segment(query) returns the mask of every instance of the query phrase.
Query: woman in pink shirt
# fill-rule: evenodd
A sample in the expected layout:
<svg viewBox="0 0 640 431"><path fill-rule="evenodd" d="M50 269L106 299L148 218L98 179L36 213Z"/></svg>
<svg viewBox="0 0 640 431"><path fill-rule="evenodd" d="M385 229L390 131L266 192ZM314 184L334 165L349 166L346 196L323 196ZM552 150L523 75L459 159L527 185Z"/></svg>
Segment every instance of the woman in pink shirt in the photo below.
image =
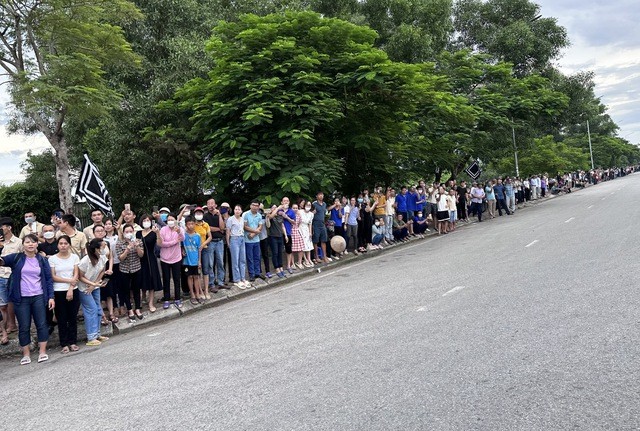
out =
<svg viewBox="0 0 640 431"><path fill-rule="evenodd" d="M160 231L160 236L162 240L161 246L160 257L162 271L163 287L164 294L163 303L163 309L168 309L170 305L170 277L173 277L174 289L174 305L178 308L182 308L181 297L181 289L180 285L181 277L182 258L181 243L185 238L184 231L179 225L174 214L170 213L167 217L166 225Z"/></svg>

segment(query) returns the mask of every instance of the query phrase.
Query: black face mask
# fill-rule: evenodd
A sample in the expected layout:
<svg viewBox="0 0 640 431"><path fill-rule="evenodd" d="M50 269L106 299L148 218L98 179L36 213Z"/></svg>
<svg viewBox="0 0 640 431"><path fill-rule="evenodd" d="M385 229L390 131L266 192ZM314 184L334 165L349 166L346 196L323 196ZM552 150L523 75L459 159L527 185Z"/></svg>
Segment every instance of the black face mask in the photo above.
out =
<svg viewBox="0 0 640 431"><path fill-rule="evenodd" d="M226 214L228 211L229 210L225 207L223 207L220 209L220 213L222 214Z"/></svg>

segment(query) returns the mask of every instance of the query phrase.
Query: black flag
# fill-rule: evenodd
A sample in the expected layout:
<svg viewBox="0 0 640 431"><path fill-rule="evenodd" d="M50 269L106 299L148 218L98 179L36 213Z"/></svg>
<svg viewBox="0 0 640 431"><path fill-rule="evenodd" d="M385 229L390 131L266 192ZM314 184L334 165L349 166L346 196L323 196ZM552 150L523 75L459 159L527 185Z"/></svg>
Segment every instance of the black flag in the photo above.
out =
<svg viewBox="0 0 640 431"><path fill-rule="evenodd" d="M112 205L112 200L101 178L97 168L90 160L86 152L84 155L84 161L80 175L76 191L76 197L81 197L85 198L88 204L94 209L98 209L107 215L114 216Z"/></svg>
<svg viewBox="0 0 640 431"><path fill-rule="evenodd" d="M472 179L476 180L481 174L481 170L478 164L477 160L470 165L470 166L465 169L465 171Z"/></svg>

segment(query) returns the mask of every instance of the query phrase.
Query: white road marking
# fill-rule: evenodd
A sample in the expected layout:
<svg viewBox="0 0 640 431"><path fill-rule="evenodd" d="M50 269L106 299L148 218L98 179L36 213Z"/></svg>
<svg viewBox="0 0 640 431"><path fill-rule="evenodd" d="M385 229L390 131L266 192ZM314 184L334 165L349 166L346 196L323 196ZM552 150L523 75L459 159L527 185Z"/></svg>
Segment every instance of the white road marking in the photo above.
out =
<svg viewBox="0 0 640 431"><path fill-rule="evenodd" d="M457 292L465 288L465 286L456 286L448 291L442 295L444 297L456 292Z"/></svg>
<svg viewBox="0 0 640 431"><path fill-rule="evenodd" d="M607 197L602 197L604 198L600 199L604 201L606 198Z"/></svg>
<svg viewBox="0 0 640 431"><path fill-rule="evenodd" d="M157 332L149 334L146 336L150 337L154 337L158 336L162 334L162 332Z"/></svg>
<svg viewBox="0 0 640 431"><path fill-rule="evenodd" d="M425 311L426 309L426 307L420 307L415 311L420 312Z"/></svg>
<svg viewBox="0 0 640 431"><path fill-rule="evenodd" d="M575 217L572 217L570 218L563 223L568 223L575 219Z"/></svg>
<svg viewBox="0 0 640 431"><path fill-rule="evenodd" d="M590 209L594 207L594 205L590 205L587 209Z"/></svg>
<svg viewBox="0 0 640 431"><path fill-rule="evenodd" d="M527 248L537 243L538 241L539 243L539 240L535 240L533 241L524 247Z"/></svg>
<svg viewBox="0 0 640 431"><path fill-rule="evenodd" d="M610 195L614 195L615 193L616 192L611 192Z"/></svg>

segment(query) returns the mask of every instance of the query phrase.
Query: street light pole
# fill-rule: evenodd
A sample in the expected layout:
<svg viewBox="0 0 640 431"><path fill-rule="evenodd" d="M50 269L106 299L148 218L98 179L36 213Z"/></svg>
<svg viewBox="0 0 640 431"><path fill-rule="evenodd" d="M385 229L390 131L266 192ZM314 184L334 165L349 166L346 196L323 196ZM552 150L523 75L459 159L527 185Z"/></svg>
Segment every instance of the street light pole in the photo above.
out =
<svg viewBox="0 0 640 431"><path fill-rule="evenodd" d="M589 122L588 119L586 122L587 126L588 138L590 154L591 162L591 169L594 170L594 164L592 148L592 143L591 139Z"/></svg>
<svg viewBox="0 0 640 431"><path fill-rule="evenodd" d="M520 177L519 173L518 154L515 136L515 130L512 124L512 133L513 145L514 149L515 163L516 177Z"/></svg>

